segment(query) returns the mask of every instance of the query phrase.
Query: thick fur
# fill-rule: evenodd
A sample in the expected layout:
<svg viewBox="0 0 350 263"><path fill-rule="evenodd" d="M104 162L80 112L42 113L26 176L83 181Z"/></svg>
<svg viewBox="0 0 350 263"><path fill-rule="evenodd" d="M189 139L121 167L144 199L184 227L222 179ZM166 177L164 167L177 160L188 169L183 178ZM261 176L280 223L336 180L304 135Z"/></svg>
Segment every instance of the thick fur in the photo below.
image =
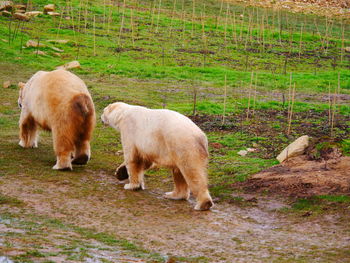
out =
<svg viewBox="0 0 350 263"><path fill-rule="evenodd" d="M140 188L144 189L144 171L148 169L153 165L167 167L172 170L175 186L172 192L166 193L166 197L172 199L188 199L191 191L197 199L196 210L208 210L213 204L208 190L207 183L208 145L206 135L190 119L176 112L168 110L154 110L138 106L134 106L119 102L111 104L105 108L101 118L104 123L120 131L124 155L124 164L118 167L116 174L120 179L125 179L127 172L129 175L129 183L125 184L124 188L135 190Z"/></svg>
<svg viewBox="0 0 350 263"><path fill-rule="evenodd" d="M18 103L22 110L19 123L20 131L20 140L19 145L23 147L38 147L38 128L44 129L52 132L54 149L57 159L56 165L52 169L67 170L72 170L72 164L86 164L90 158L90 141L95 124L95 111L92 99L84 82L74 74L64 70L57 70L50 72L40 71L33 75L27 83L19 83L20 91Z"/></svg>

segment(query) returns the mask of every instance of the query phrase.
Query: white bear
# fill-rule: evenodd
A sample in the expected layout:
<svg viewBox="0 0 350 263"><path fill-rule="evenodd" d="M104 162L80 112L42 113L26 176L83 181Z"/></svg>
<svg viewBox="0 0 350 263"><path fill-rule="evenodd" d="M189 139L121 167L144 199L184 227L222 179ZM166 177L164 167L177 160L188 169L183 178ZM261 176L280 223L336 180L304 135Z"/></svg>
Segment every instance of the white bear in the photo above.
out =
<svg viewBox="0 0 350 263"><path fill-rule="evenodd" d="M131 190L144 189L144 172L152 166L157 166L166 167L172 170L173 177L175 186L173 191L166 193L166 197L170 199L188 199L191 191L196 198L197 202L195 206L195 210L207 210L214 205L208 190L207 181L208 147L208 143L207 138L203 131L188 118L181 114L174 111L163 109L150 109L143 107L130 105L120 102L116 102L106 107L101 117L103 123L112 127L120 131L124 157L124 163L117 169L129 174L129 183L123 187Z"/></svg>

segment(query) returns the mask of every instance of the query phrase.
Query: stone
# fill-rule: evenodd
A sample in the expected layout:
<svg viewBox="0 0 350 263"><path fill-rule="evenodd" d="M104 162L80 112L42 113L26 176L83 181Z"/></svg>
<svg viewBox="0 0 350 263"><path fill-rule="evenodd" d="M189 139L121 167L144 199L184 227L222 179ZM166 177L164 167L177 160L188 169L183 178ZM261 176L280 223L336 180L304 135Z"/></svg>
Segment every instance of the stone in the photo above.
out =
<svg viewBox="0 0 350 263"><path fill-rule="evenodd" d="M241 156L246 156L248 153L248 151L244 150L240 150L237 154Z"/></svg>
<svg viewBox="0 0 350 263"><path fill-rule="evenodd" d="M257 150L254 148L247 148L246 151L249 152L255 152Z"/></svg>
<svg viewBox="0 0 350 263"><path fill-rule="evenodd" d="M53 4L47 4L49 5L45 5L44 8L44 13L47 14L49 12L51 12L55 11L55 5Z"/></svg>
<svg viewBox="0 0 350 263"><path fill-rule="evenodd" d="M13 6L13 2L11 1L0 1L0 11L7 10L7 11L11 11Z"/></svg>
<svg viewBox="0 0 350 263"><path fill-rule="evenodd" d="M11 85L11 81L7 80L9 81L4 81L3 84L3 88L9 88Z"/></svg>
<svg viewBox="0 0 350 263"><path fill-rule="evenodd" d="M309 136L305 135L300 137L286 147L276 158L280 163L281 163L287 159L293 157L301 155L304 153L309 144Z"/></svg>
<svg viewBox="0 0 350 263"><path fill-rule="evenodd" d="M58 67L55 69L67 69L65 70L69 69L80 68L80 63L77 61L72 61L68 63L67 63L64 65Z"/></svg>
<svg viewBox="0 0 350 263"><path fill-rule="evenodd" d="M34 54L46 56L46 52L39 50L33 52Z"/></svg>
<svg viewBox="0 0 350 263"><path fill-rule="evenodd" d="M210 146L216 149L220 149L224 147L221 143L215 142L211 143L210 142Z"/></svg>
<svg viewBox="0 0 350 263"><path fill-rule="evenodd" d="M52 43L61 44L65 44L69 42L69 40L47 40L47 42Z"/></svg>
<svg viewBox="0 0 350 263"><path fill-rule="evenodd" d="M18 13L25 14L26 10L20 9L16 9L16 11L14 12Z"/></svg>
<svg viewBox="0 0 350 263"><path fill-rule="evenodd" d="M13 14L13 17L19 20L25 21L29 21L30 19L29 17L22 13L19 13L17 12Z"/></svg>
<svg viewBox="0 0 350 263"><path fill-rule="evenodd" d="M57 52L64 52L64 50L54 47L51 47L51 49Z"/></svg>
<svg viewBox="0 0 350 263"><path fill-rule="evenodd" d="M3 16L7 17L11 17L12 16L11 12L4 10L6 11L2 11L1 14Z"/></svg>
<svg viewBox="0 0 350 263"><path fill-rule="evenodd" d="M40 11L29 11L31 12L26 12L25 15L26 15L31 18L31 17L35 17L39 15L41 15L44 13Z"/></svg>
<svg viewBox="0 0 350 263"><path fill-rule="evenodd" d="M26 10L26 5L24 5L16 4L18 5L14 5L14 7L16 10L21 9L22 10Z"/></svg>
<svg viewBox="0 0 350 263"><path fill-rule="evenodd" d="M45 45L41 43L40 44L40 40L39 39L39 44L37 40L28 40L26 44L26 47L45 47Z"/></svg>
<svg viewBox="0 0 350 263"><path fill-rule="evenodd" d="M344 48L345 52L346 52L350 53L350 47L346 47Z"/></svg>
<svg viewBox="0 0 350 263"><path fill-rule="evenodd" d="M60 13L54 12L48 12L47 14L51 16L60 16Z"/></svg>

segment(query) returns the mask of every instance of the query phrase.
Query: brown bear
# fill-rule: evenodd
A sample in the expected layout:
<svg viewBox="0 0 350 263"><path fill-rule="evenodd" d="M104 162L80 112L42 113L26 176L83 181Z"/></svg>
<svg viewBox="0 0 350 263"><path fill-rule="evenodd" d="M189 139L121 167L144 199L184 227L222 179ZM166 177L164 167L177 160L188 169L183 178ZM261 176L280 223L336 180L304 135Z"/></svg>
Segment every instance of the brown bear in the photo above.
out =
<svg viewBox="0 0 350 263"><path fill-rule="evenodd" d="M95 111L92 99L86 86L82 80L71 72L64 70L55 70L50 72L40 71L34 74L27 83L19 83L20 88L19 95L18 104L21 109L21 113L19 122L20 132L19 136L20 138L19 146L26 147L38 147L38 128L52 132L54 150L57 158L57 162L52 169L65 170L72 170L72 164L86 164L90 158L90 141L95 124Z"/></svg>

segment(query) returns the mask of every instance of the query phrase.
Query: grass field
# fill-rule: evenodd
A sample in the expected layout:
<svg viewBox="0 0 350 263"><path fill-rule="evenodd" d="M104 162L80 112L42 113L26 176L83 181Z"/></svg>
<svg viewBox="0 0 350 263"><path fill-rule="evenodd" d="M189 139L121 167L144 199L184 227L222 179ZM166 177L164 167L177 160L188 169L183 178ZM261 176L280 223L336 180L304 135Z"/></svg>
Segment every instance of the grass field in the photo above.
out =
<svg viewBox="0 0 350 263"><path fill-rule="evenodd" d="M323 137L335 141L346 155L350 152L349 144L350 136L350 55L345 48L350 46L349 21L245 6L213 0L202 1L160 0L104 1L98 0L62 1L54 0L59 16L39 15L26 23L0 16L0 83L9 80L13 83L8 89L0 88L0 178L10 178L19 174L29 180L55 181L59 178L81 188L81 192L67 194L72 198L83 198L101 190L97 184L85 185L80 182L82 175L100 173L113 174L115 168L122 162L120 137L112 128L103 128L98 120L92 143L92 159L86 168L74 166L74 171L64 173L50 170L55 161L50 133L42 132L39 149L23 149L18 146L18 121L20 111L17 107L18 81L26 81L38 70L51 70L72 60L78 60L82 68L71 70L86 82L94 100L98 118L109 103L120 101L155 108L166 108L178 111L190 117L207 133L210 145L209 179L211 192L216 201L239 203L239 192L232 186L235 182L246 180L249 176L277 163L275 157L283 148L300 135L308 134L316 138ZM168 172L162 169L148 172L151 188L164 188L163 181L168 177ZM164 258L138 247L129 249L141 253L141 258L161 262ZM47 1L36 0L27 2L31 10L42 10ZM18 213L6 215L11 218L18 218L22 204L10 201L11 206L3 208L4 213L14 206L18 206ZM238 150L255 147L259 150L244 157L237 155ZM185 262L206 262L211 260L198 257L176 258ZM43 47L25 47L28 40L39 42ZM42 257L28 249L28 260ZM122 240L109 245L118 245L128 249ZM330 199L319 197L316 205ZM64 44L47 40L69 40ZM293 108L292 119L288 120L291 104ZM295 102L291 101L294 84L295 88ZM86 233L80 229L78 234L86 238ZM292 208L303 206L303 199ZM37 50L44 51L45 55L36 54ZM334 110L334 124L330 121ZM78 231L70 226L69 231ZM286 132L290 122L290 133ZM30 220L28 214L23 220ZM171 181L164 185L170 187Z"/></svg>

